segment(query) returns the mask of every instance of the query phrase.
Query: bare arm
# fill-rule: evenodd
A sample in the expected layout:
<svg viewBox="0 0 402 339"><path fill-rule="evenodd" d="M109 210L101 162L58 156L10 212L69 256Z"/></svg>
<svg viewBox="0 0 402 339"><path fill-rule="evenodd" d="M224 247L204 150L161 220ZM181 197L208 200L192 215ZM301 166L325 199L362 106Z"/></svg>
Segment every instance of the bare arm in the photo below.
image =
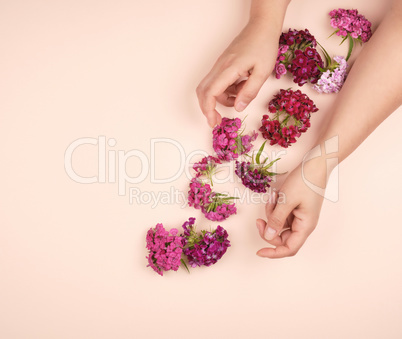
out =
<svg viewBox="0 0 402 339"><path fill-rule="evenodd" d="M226 106L234 106L237 111L242 111L255 98L263 84L271 73L274 67L277 55L278 43L286 10L290 0L252 0L249 23L221 55L211 70L201 82L197 88L197 94L201 110L206 117L210 126L213 127L222 120L216 108L217 101ZM247 81L235 84L241 77L248 77Z"/></svg>
<svg viewBox="0 0 402 339"><path fill-rule="evenodd" d="M395 1L394 6L385 18L371 39L363 49L351 71L340 93L330 122L328 127L319 139L320 144L337 135L339 139L339 152L335 155L341 161L351 154L378 125L396 109L402 104L402 47L401 43L402 29L402 8L400 1Z"/></svg>
<svg viewBox="0 0 402 339"><path fill-rule="evenodd" d="M313 230L317 224L323 199L321 195L314 192L307 186L302 177L302 167L308 180L313 182L318 186L325 187L327 178L326 159L336 157L341 162L356 149L374 130L387 117L402 104L402 47L400 40L402 33L402 8L400 1L395 1L393 8L385 18L369 42L365 46L354 65L337 99L333 114L328 126L322 133L317 142L323 151L325 141L337 136L339 141L338 151L333 153L314 158L296 168L284 182L281 191L286 197L286 203L280 204L275 200L266 205L267 222L261 219L256 220L261 237L277 248L265 248L258 251L258 255L271 258L280 258L296 254ZM290 228L282 232L284 226Z"/></svg>

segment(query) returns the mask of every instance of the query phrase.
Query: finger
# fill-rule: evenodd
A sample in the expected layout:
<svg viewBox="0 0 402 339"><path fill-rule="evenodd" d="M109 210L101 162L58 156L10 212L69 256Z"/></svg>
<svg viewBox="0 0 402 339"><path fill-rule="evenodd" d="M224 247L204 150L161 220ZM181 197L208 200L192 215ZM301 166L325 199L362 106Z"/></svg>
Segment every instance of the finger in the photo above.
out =
<svg viewBox="0 0 402 339"><path fill-rule="evenodd" d="M215 110L216 104L216 98L220 95L240 77L240 74L232 67L226 69L219 74L217 78L211 80L205 85L203 81L197 89L197 94L199 101L201 109L204 114L207 118L209 123L213 123L217 121L217 111Z"/></svg>
<svg viewBox="0 0 402 339"><path fill-rule="evenodd" d="M256 225L258 230L261 237L263 238L264 230L265 230L266 222L262 219L257 219L256 221Z"/></svg>
<svg viewBox="0 0 402 339"><path fill-rule="evenodd" d="M273 207L267 204L267 219L268 217L267 225L264 236L267 240L271 240L277 236L285 226L287 218L297 206L289 203L279 204L276 203L274 209L271 211L269 210Z"/></svg>
<svg viewBox="0 0 402 339"><path fill-rule="evenodd" d="M263 219L257 219L256 223L259 234L262 239L271 245L275 246L279 246L284 244L289 237L290 233L291 233L290 229L285 230L271 240L267 240L264 235L265 231L265 228L267 224Z"/></svg>
<svg viewBox="0 0 402 339"><path fill-rule="evenodd" d="M207 121L210 127L213 128L218 124L220 123L221 119L221 117L219 113L214 109L214 110L206 112L205 115L207 119Z"/></svg>
<svg viewBox="0 0 402 339"><path fill-rule="evenodd" d="M252 73L246 81L243 87L239 92L236 98L235 105L235 109L239 112L243 111L249 104L257 95L262 86L268 77L265 73L255 68Z"/></svg>
<svg viewBox="0 0 402 339"><path fill-rule="evenodd" d="M244 86L246 82L246 80L243 80L238 83L232 85L227 88L225 92L233 96L237 96L239 92Z"/></svg>
<svg viewBox="0 0 402 339"><path fill-rule="evenodd" d="M271 214L274 210L275 207L277 203L278 194L274 191L270 194L270 195L268 200L265 206L265 211L267 216Z"/></svg>
<svg viewBox="0 0 402 339"><path fill-rule="evenodd" d="M216 97L216 100L221 104L227 107L233 107L234 105L235 100L235 96L233 96L229 94L226 92L225 92L220 95Z"/></svg>
<svg viewBox="0 0 402 339"><path fill-rule="evenodd" d="M238 93L243 87L246 81L245 79L237 84L234 84L228 87L223 94L219 95L216 99L219 103L225 106L229 107L233 107L235 102L236 97Z"/></svg>
<svg viewBox="0 0 402 339"><path fill-rule="evenodd" d="M282 233L271 240L268 241L264 236L265 230L267 223L262 219L257 219L256 221L256 225L260 236L263 240L270 244L274 246L278 246L283 244L286 240L289 237L286 235L286 231L282 232Z"/></svg>
<svg viewBox="0 0 402 339"><path fill-rule="evenodd" d="M256 254L262 257L273 258L281 258L285 257L294 256L299 250L302 246L306 240L308 236L308 232L296 231L292 231L288 230L283 233L288 232L290 233L285 243L274 248L266 248L260 249Z"/></svg>

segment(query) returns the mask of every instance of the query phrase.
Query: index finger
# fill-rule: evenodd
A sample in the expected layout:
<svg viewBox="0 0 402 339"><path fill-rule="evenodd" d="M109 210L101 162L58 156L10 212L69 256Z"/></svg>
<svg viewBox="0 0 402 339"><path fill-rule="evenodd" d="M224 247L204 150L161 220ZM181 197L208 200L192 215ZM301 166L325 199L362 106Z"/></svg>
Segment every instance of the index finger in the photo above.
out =
<svg viewBox="0 0 402 339"><path fill-rule="evenodd" d="M237 70L231 67L224 70L216 77L208 80L206 83L202 82L197 89L197 94L200 106L203 113L207 118L209 123L214 123L215 125L220 116L216 109L217 97L224 93L226 89L234 83L241 76Z"/></svg>

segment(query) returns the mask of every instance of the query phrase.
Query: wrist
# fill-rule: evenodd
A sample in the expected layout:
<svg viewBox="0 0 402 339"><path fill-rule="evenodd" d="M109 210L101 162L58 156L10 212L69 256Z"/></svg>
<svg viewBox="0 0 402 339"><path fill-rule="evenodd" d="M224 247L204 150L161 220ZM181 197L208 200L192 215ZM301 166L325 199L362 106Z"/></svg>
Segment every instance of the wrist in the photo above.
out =
<svg viewBox="0 0 402 339"><path fill-rule="evenodd" d="M301 172L304 179L322 188L325 188L328 181L331 173L338 164L339 163L336 152L330 152L335 145L332 140L332 145L327 143L319 144L306 153L300 165Z"/></svg>
<svg viewBox="0 0 402 339"><path fill-rule="evenodd" d="M291 0L253 0L252 2L249 21L248 25L256 27L263 32L268 32L273 33L279 37L282 31L282 27L287 7Z"/></svg>

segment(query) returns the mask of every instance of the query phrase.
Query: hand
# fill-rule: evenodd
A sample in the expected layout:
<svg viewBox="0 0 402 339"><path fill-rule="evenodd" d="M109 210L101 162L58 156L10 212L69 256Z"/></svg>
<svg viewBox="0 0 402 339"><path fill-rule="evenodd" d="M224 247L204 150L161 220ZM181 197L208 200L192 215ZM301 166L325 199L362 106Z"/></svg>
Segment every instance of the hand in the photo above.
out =
<svg viewBox="0 0 402 339"><path fill-rule="evenodd" d="M289 177L285 181L278 196L275 192L266 206L267 222L262 219L257 219L257 226L260 236L270 244L276 246L275 248L266 248L260 249L256 254L262 257L273 258L281 258L295 255L315 228L318 222L320 212L323 200L322 196L316 193L310 188L306 184L302 179L301 165L290 173ZM314 181L319 180L319 186L325 186L327 178L326 169L312 160L304 165L304 173L310 178L314 178ZM284 196L283 203L278 198Z"/></svg>
<svg viewBox="0 0 402 339"><path fill-rule="evenodd" d="M275 27L270 27L270 22L267 20L254 20L249 23L224 52L219 58L209 73L201 82L197 88L197 94L200 106L203 113L206 117L210 126L212 127L221 122L221 116L216 109L216 103L217 101L225 106L232 107L234 106L237 111L243 111L247 106L257 95L260 89L273 70L277 57L278 43L280 31ZM247 80L238 81L247 76Z"/></svg>

